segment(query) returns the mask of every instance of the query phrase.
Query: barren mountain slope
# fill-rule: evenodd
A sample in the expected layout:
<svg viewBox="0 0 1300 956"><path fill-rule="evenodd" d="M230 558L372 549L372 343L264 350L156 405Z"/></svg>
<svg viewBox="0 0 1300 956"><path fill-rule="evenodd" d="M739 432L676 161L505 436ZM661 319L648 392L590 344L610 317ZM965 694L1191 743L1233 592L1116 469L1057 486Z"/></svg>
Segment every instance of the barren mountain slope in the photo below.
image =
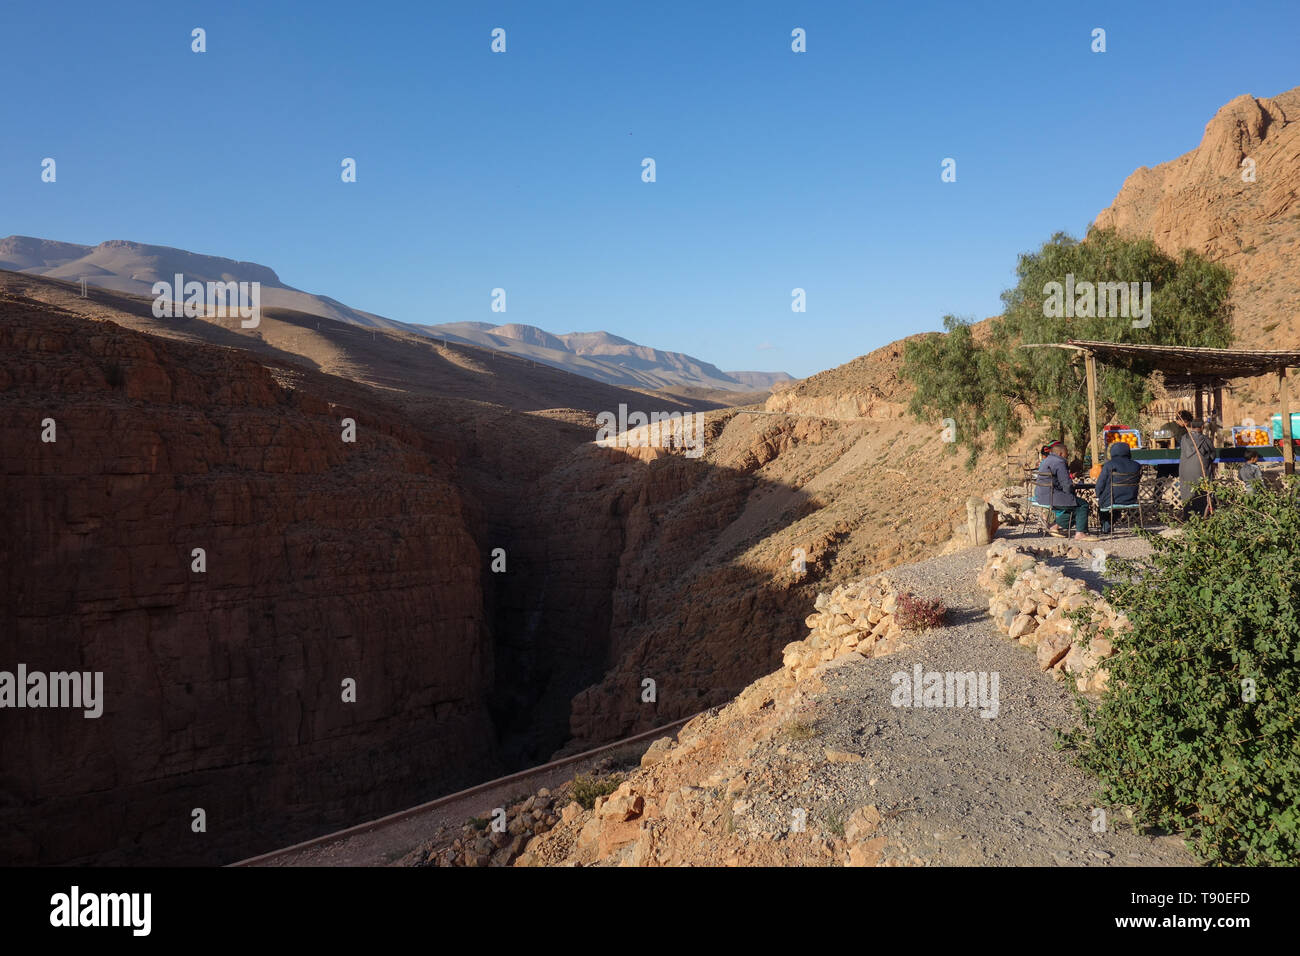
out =
<svg viewBox="0 0 1300 956"><path fill-rule="evenodd" d="M552 622L570 612L569 633L585 627L605 631L606 674L573 700L569 751L591 742L618 738L726 700L778 662L781 647L794 638L815 591L845 580L939 553L953 535L952 520L969 496L1006 483L1010 475L1005 458L989 456L971 473L940 439L940 428L901 416L901 392L891 370L900 349L894 344L769 399L769 406L792 394L796 412L710 412L705 456L698 462L672 457L648 462L610 452L582 451L567 471L559 468L544 481L546 511L574 529L547 558L585 582L584 564L601 551L619 553L596 606L560 588ZM645 679L655 680L656 701L642 700ZM853 408L878 417L847 418ZM793 570L802 555L807 573ZM1024 441L1015 453L1027 453L1031 443Z"/></svg>
<svg viewBox="0 0 1300 956"><path fill-rule="evenodd" d="M163 281L174 285L178 273L185 282L256 282L260 285L261 307L295 311L369 329L387 329L509 352L525 359L616 386L653 389L672 385L740 391L761 391L776 381L790 378L784 373L739 373L745 378L734 378L713 365L682 353L646 347L604 332L576 333L558 336L532 326L515 323L497 326L481 322L458 322L435 325L413 322L401 322L351 307L328 296L310 293L285 284L271 268L260 264L126 240L109 240L94 246L15 235L0 239L0 270L11 270L118 292L152 298L154 282Z"/></svg>
<svg viewBox="0 0 1300 956"><path fill-rule="evenodd" d="M194 253L179 249L124 240L110 240L94 246L54 241L25 236L10 236L0 240L0 268L79 283L83 277L90 286L152 298L152 283L161 280L171 283L178 272L189 281L255 281L261 284L262 306L297 310L366 327L399 327L402 323L349 307L329 297L311 294L284 284L272 269L260 264Z"/></svg>
<svg viewBox="0 0 1300 956"><path fill-rule="evenodd" d="M362 329L349 323L286 309L264 308L259 326L244 330L237 318L155 318L150 298L91 287L85 299L75 284L20 273L0 271L0 290L92 318L107 319L125 327L172 339L245 349L271 360L303 366L391 391L393 400L424 398L452 398L528 411L556 410L555 416L574 420L573 409L584 410L581 420L595 428L594 412L617 409L621 402L637 408L649 400L646 392L613 386L470 345L445 344L403 329ZM716 408L722 404L714 400L665 397L654 402L665 411Z"/></svg>
<svg viewBox="0 0 1300 956"><path fill-rule="evenodd" d="M1271 98L1240 96L1223 106L1207 124L1200 146L1185 155L1152 168L1141 167L1128 178L1113 203L1096 218L1097 226L1112 226L1127 234L1153 238L1163 250L1174 256L1186 247L1233 268L1237 276L1232 295L1238 339L1243 346L1293 348L1300 339L1300 318L1295 309L1300 283L1300 87ZM1242 161L1254 160L1254 182L1243 181Z"/></svg>
<svg viewBox="0 0 1300 956"><path fill-rule="evenodd" d="M786 373L751 372L726 373L709 363L685 354L641 345L606 332L573 333L556 335L533 326L515 323L493 326L480 322L456 322L421 327L430 334L450 342L478 345L619 386L647 389L693 388L742 393L765 390L773 383L791 379Z"/></svg>

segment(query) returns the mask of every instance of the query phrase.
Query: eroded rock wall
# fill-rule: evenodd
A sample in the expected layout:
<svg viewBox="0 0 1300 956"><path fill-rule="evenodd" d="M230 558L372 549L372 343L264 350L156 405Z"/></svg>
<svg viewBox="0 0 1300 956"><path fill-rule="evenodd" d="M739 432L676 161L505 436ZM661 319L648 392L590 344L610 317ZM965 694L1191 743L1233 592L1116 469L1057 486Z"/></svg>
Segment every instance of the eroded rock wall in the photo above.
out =
<svg viewBox="0 0 1300 956"><path fill-rule="evenodd" d="M283 389L270 369L234 350L174 343L10 300L0 304L0 494L6 502L0 524L0 669L103 671L104 709L96 720L65 709L0 710L0 863L222 863L388 812L490 776L498 769L484 697L493 677L482 603L478 549L466 525L453 471L455 449L429 442L390 410L332 406L321 376L296 389ZM356 420L356 443L341 441L344 417ZM343 680L355 680L355 704L343 701ZM195 808L206 814L206 833L192 831ZM205 549L206 571L193 571L195 547ZM53 419L56 441L41 441L45 419Z"/></svg>

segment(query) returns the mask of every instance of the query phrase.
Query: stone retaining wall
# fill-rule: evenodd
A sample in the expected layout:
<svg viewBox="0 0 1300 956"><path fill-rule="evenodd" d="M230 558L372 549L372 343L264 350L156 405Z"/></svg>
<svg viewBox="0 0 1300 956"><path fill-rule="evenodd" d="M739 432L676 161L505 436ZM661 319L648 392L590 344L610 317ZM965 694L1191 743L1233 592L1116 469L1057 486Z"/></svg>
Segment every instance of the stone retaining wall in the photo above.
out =
<svg viewBox="0 0 1300 956"><path fill-rule="evenodd" d="M811 632L804 640L788 644L783 650L783 667L796 682L822 663L853 651L868 658L891 654L906 646L903 642L905 632L895 620L898 592L885 577L874 577L839 586L829 593L817 594L814 613L804 619Z"/></svg>
<svg viewBox="0 0 1300 956"><path fill-rule="evenodd" d="M996 627L1009 638L1035 651L1041 669L1062 680L1072 675L1080 691L1101 692L1106 686L1109 676L1101 662L1114 655L1113 636L1130 625L1126 615L1113 609L1099 594L1088 589L1085 584L1036 559L1035 554L1062 553L1046 549L1018 548L1001 539L988 548L986 563L977 580L982 589L990 591L989 611ZM1086 645L1073 620L1067 615L1081 607L1090 607L1099 630ZM1082 550L1075 548L1079 556L1086 556Z"/></svg>

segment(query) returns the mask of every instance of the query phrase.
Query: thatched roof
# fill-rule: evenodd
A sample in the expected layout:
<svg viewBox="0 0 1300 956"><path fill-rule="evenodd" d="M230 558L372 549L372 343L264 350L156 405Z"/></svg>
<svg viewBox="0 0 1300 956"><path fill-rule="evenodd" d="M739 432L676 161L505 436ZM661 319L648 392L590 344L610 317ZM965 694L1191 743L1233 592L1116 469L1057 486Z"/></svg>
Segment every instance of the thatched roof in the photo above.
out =
<svg viewBox="0 0 1300 956"><path fill-rule="evenodd" d="M1090 350L1100 361L1144 373L1161 371L1167 386L1220 385L1232 378L1257 376L1276 372L1289 367L1300 367L1300 350L1274 350L1198 348L1073 340L1055 347Z"/></svg>

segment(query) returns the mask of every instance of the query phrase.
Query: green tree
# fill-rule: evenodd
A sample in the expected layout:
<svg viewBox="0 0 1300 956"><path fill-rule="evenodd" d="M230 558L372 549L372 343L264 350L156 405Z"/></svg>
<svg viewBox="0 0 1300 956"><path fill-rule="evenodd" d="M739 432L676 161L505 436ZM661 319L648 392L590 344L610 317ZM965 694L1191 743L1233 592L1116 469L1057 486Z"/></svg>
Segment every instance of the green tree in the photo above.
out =
<svg viewBox="0 0 1300 956"><path fill-rule="evenodd" d="M991 431L993 448L1002 451L1022 432L1027 419L1045 424L1047 433L1081 449L1088 439L1086 378L1079 352L1022 346L1082 340L1227 348L1232 342L1230 303L1231 271L1186 250L1177 260L1165 254L1150 240L1125 239L1113 230L1092 230L1083 242L1058 232L1036 252L1019 257L1016 286L1003 293L1004 312L990 321L989 333L978 343L967 323L945 316L946 334L908 342L901 374L915 385L910 408L921 419L953 418L957 423L956 443L968 448L970 466L983 448L981 436ZM1098 426L1114 418L1132 421L1153 398L1148 372L1098 364ZM1068 316L1054 312L1063 295L1052 296L1050 283L1065 284L1068 275L1077 283L1123 283L1125 291L1138 282L1139 296L1130 298L1126 315ZM1118 289L1098 296L1098 307L1122 305ZM1149 303L1149 326L1134 328L1141 303ZM1150 283L1150 299L1142 294L1142 283Z"/></svg>
<svg viewBox="0 0 1300 956"><path fill-rule="evenodd" d="M960 445L968 450L967 466L972 467L983 448L981 436L991 430L997 447L1005 447L1021 430L1015 407L1024 403L1025 388L998 360L998 353L975 343L971 324L948 314L944 318L945 333L912 340L905 344L903 374L914 386L908 409L919 420L931 415L954 419L953 447Z"/></svg>

